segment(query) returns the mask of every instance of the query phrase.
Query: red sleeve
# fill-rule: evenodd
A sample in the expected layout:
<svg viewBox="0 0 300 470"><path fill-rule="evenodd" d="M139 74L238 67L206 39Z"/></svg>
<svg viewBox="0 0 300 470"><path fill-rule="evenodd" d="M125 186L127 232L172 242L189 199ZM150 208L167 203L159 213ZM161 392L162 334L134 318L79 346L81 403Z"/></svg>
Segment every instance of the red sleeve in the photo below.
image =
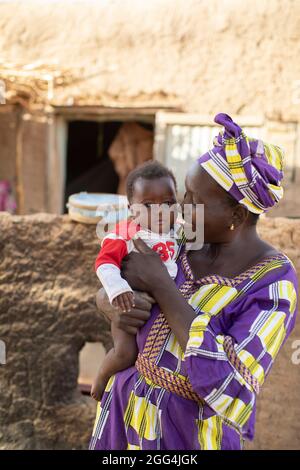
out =
<svg viewBox="0 0 300 470"><path fill-rule="evenodd" d="M103 264L113 264L120 268L122 259L128 254L126 241L122 239L116 239L106 238L103 242L102 246L99 252L95 262L95 271L97 271L98 267Z"/></svg>

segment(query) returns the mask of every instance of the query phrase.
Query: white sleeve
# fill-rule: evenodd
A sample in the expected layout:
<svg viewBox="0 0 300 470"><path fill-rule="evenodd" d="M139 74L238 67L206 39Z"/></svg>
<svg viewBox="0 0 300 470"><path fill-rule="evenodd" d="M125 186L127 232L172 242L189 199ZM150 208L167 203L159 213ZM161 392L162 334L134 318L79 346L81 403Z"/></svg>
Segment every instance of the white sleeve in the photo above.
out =
<svg viewBox="0 0 300 470"><path fill-rule="evenodd" d="M125 279L121 275L120 270L115 264L103 264L99 266L96 272L97 275L109 298L111 304L114 298L123 293L128 292L133 292L131 288Z"/></svg>

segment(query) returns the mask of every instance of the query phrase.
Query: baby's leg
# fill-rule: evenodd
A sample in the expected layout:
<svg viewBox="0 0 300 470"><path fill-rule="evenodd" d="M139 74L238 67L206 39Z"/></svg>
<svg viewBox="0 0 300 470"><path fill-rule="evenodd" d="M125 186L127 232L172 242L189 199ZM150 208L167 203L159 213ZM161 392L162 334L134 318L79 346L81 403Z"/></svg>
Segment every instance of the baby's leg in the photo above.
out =
<svg viewBox="0 0 300 470"><path fill-rule="evenodd" d="M100 401L109 378L116 373L131 366L135 363L138 353L135 335L132 335L118 328L111 322L111 329L114 345L112 349L107 353L99 370L92 387L91 394L94 399Z"/></svg>

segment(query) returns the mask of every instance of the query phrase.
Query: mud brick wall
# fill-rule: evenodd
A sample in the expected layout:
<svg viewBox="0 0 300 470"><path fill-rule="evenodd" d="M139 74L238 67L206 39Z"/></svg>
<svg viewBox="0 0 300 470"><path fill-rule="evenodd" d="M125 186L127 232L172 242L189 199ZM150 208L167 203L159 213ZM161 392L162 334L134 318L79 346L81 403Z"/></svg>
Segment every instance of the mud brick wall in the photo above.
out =
<svg viewBox="0 0 300 470"><path fill-rule="evenodd" d="M49 136L49 130L46 117L38 119L28 115L26 119L24 115L22 123L20 139L21 143L20 174L20 182L22 190L18 208L20 214L30 214L47 210L48 199L49 197L47 184L47 177L49 154L49 144L48 140Z"/></svg>
<svg viewBox="0 0 300 470"><path fill-rule="evenodd" d="M6 342L7 364L0 367L0 448L19 449L59 449L86 448L92 428L95 410L94 401L80 394L77 388L79 352L87 341L108 343L107 327L95 306L95 295L98 285L93 269L93 264L98 248L95 227L70 222L68 218L42 214L22 217L0 214L0 338Z"/></svg>

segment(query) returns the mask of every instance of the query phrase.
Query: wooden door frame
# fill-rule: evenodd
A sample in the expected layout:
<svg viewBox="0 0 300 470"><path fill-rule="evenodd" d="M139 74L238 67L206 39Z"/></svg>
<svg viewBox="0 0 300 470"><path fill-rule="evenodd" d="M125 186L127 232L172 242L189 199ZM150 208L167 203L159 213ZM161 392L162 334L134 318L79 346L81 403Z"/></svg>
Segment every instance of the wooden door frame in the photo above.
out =
<svg viewBox="0 0 300 470"><path fill-rule="evenodd" d="M48 208L49 212L62 214L64 211L64 199L66 175L66 154L67 144L68 122L72 120L82 120L103 122L116 121L122 121L126 122L135 121L141 121L155 125L155 118L158 108L111 108L92 106L83 106L81 107L59 107L53 108L53 125L50 130L49 147L48 172Z"/></svg>

